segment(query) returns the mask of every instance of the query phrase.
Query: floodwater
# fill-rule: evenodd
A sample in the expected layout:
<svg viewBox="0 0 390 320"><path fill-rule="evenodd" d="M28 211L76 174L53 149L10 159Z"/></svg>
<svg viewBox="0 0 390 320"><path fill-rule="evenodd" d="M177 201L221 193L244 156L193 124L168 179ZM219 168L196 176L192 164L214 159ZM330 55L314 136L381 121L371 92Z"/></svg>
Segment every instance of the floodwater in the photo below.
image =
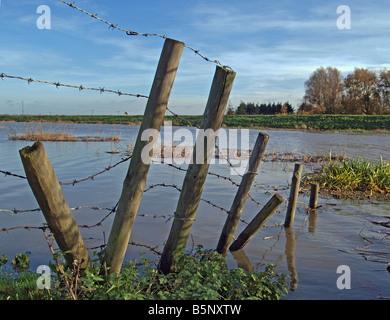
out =
<svg viewBox="0 0 390 320"><path fill-rule="evenodd" d="M390 273L385 269L390 261L389 229L373 223L387 221L390 216L390 204L367 200L363 201L339 200L320 197L318 211L308 214L303 207L308 203L308 197L301 193L293 227L290 231L283 228L286 206L282 205L242 251L227 257L230 266L262 270L262 263L276 264L276 271L288 274L291 278L291 289L286 299L330 299L334 300L369 299L390 299ZM98 136L119 136L122 142L44 142L46 151L60 182L66 183L86 178L117 163L127 156L125 151L134 144L139 126L102 125L0 123L0 170L24 176L18 151L33 142L8 140L8 132L22 132L28 127L41 126L48 131L65 130L77 136L91 135ZM141 251L154 260L159 256L147 248L152 247L160 253L169 233L179 194L173 186L181 187L185 173L165 164L152 164L146 186L155 186L144 193L135 223L125 260L138 258ZM291 152L310 155L335 153L354 158L358 156L375 162L381 157L385 160L390 160L390 135L381 133L317 133L293 131L264 130L270 137L266 151ZM63 186L65 196L71 208L79 225L94 225L103 219L116 204L120 195L123 181L129 165L127 161L96 177L76 184ZM217 206L201 201L188 243L188 249L200 244L207 248L215 248L227 214L219 208L229 210L237 189L230 181L210 175L207 179L202 198ZM277 192L287 199L294 163L262 162L250 193L256 201L248 199L241 218L248 222L260 211L257 201L263 205ZM42 231L33 229L27 230L22 228L0 233L0 254L6 254L10 258L19 253L30 252L31 270L52 259ZM26 180L8 175L0 175L0 210L30 210L38 206ZM0 228L10 228L24 226L40 226L45 222L41 212L28 212L13 214L6 211L0 211ZM95 248L106 243L114 217L112 213L100 226L80 229L88 248ZM232 175L229 166L217 162L209 167L211 172L228 177L240 184L240 176ZM254 144L258 131L250 129L250 146ZM314 164L304 164L304 172L310 172ZM236 236L245 228L246 224L241 222L238 227ZM350 290L341 288L350 280ZM346 266L341 273L337 272L339 266ZM100 210L78 207L94 207Z"/></svg>

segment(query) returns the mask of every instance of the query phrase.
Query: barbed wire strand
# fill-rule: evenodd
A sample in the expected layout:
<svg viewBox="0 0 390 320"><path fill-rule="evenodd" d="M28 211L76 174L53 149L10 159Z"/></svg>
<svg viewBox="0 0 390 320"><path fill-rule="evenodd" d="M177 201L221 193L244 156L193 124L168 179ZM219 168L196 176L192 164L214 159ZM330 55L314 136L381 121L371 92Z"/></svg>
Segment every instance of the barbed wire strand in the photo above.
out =
<svg viewBox="0 0 390 320"><path fill-rule="evenodd" d="M3 81L4 79L5 78L16 79L25 81L29 84L33 82L37 83L48 84L56 86L57 88L61 87L65 87L79 89L79 91L85 90L89 90L96 91L102 93L106 92L111 93L117 94L119 96L132 96L138 98L148 98L148 96L139 94L126 93L119 90L114 90L102 88L97 88L85 87L82 85L79 86L75 85L65 84L58 82L52 82L44 80L39 80L31 78L25 78L25 77L9 75L4 73L0 73L0 77Z"/></svg>
<svg viewBox="0 0 390 320"><path fill-rule="evenodd" d="M98 222L92 225L79 225L80 228L84 228L88 229L96 227L101 225L112 213L116 212L116 209L119 203L119 200L116 204L105 217ZM175 184L170 184L160 183L158 184L151 185L144 190L144 193L154 188L159 187L166 187L173 188L179 192L182 190ZM0 229L1 232L7 232L11 230L20 229L40 229L42 230L48 228L47 226L38 227L28 226L18 226L20 227L4 228ZM228 210L218 205L213 203L209 200L201 198L201 201L205 202L211 206L220 210L228 214L229 212ZM28 212L40 211L40 209L22 210L18 210L0 209L0 212L7 212L15 214L15 213ZM78 210L82 208L93 208L94 210L101 209L96 207L89 207L86 206L82 207L71 208L71 210ZM189 219L185 218L180 218L174 217L175 213L171 216L175 219L186 220L194 220L193 218ZM241 222L248 224L244 219L240 219ZM153 215L144 214L144 216L151 216ZM168 221L172 218L170 218L166 221ZM154 216L157 217L157 215Z"/></svg>
<svg viewBox="0 0 390 320"><path fill-rule="evenodd" d="M128 161L131 157L130 155L129 157L123 158L118 162L113 165L107 167L99 172L85 178L78 180L74 180L71 182L60 182L60 185L71 185L73 186L78 183L89 180L94 180L95 177L109 171L119 165L123 163Z"/></svg>
<svg viewBox="0 0 390 320"><path fill-rule="evenodd" d="M232 178L212 172L208 171L208 175L214 176L221 179L229 181L233 185L237 187L241 186L240 185L239 183L235 182ZM185 169L170 163L165 162L162 158L159 162L167 165L177 170L186 172L187 170ZM249 192L248 197L249 199L254 202L259 206L262 206L262 204L253 198L253 197Z"/></svg>
<svg viewBox="0 0 390 320"><path fill-rule="evenodd" d="M121 160L113 165L111 165L107 167L99 172L85 178L79 180L75 179L71 182L59 182L61 186L62 185L70 185L74 186L75 184L89 180L94 180L95 177L102 174L131 159L131 156L123 158ZM218 178L226 180L231 182L234 186L239 187L239 184L229 177L224 176L216 173L210 172L208 172L209 175L214 176ZM6 177L7 176L11 176L23 179L26 179L26 177L6 171L0 170L0 173L4 173ZM183 171L187 171L187 170L175 165L168 163L163 160L162 160L157 163L160 163L165 164L177 170ZM259 206L263 205L262 204L255 200L251 194L248 194L248 198L249 198ZM15 213L19 213L17 212L12 212Z"/></svg>
<svg viewBox="0 0 390 320"><path fill-rule="evenodd" d="M18 175L19 174L14 174L8 171L6 171L0 170L0 173L2 173L6 176L11 176L23 179L28 179L24 176Z"/></svg>
<svg viewBox="0 0 390 320"><path fill-rule="evenodd" d="M163 39L167 39L167 36L155 33L140 33L130 30L125 29L120 27L116 24L114 24L97 16L97 14L92 14L85 10L75 5L74 2L70 3L63 0L59 0L60 2L89 16L93 19L97 20L108 25L110 29L115 29L121 31L125 33L129 36L155 37L158 37ZM228 69L234 71L231 67L227 65L223 65L220 61L216 60L212 60L201 54L199 50L194 49L183 42L185 47L206 61L213 63L222 67L223 68Z"/></svg>
<svg viewBox="0 0 390 320"><path fill-rule="evenodd" d="M123 158L118 162L113 165L107 167L103 170L85 178L77 180L76 179L71 182L59 182L60 185L70 185L74 186L75 184L89 180L94 180L95 177L109 171L114 168L120 164L121 164L128 161L131 157L130 155L129 157ZM11 173L11 172L0 170L0 173L4 173L6 177L7 176L11 176L23 179L28 179L24 176L20 175Z"/></svg>
<svg viewBox="0 0 390 320"><path fill-rule="evenodd" d="M56 86L56 88L63 87L78 89L80 90L78 91L87 90L97 91L101 93L100 94L105 92L109 93L113 93L122 96L131 96L139 98L149 98L148 96L139 94L135 94L123 92L119 90L111 90L103 88L93 88L85 87L81 85L79 86L67 84L63 84L59 82L51 82L51 81L28 78L20 76L9 75L4 73L0 73L0 79L4 80L4 78L14 79L26 81L29 84L33 82L43 84L48 84ZM167 111L180 120L192 126L199 128L197 125L182 117L176 113L171 110L167 107Z"/></svg>

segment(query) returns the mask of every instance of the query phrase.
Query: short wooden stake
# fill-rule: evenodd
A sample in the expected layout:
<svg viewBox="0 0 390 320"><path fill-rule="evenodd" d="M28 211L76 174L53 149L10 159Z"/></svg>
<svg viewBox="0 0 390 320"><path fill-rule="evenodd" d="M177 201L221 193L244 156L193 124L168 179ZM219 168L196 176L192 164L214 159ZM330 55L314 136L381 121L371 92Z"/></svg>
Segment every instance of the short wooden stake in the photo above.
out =
<svg viewBox="0 0 390 320"><path fill-rule="evenodd" d="M309 208L314 209L316 209L318 206L318 200L319 184L317 183L312 183L311 186L311 190L309 204Z"/></svg>
<svg viewBox="0 0 390 320"><path fill-rule="evenodd" d="M230 210L218 242L216 250L218 252L224 256L226 256L238 224L247 198L249 194L250 189L255 178L263 155L267 145L269 137L266 133L259 132L254 148L249 160L247 171L244 175L238 189Z"/></svg>
<svg viewBox="0 0 390 320"><path fill-rule="evenodd" d="M175 263L176 257L184 252L186 245L199 203L208 172L210 151L214 150L217 136L216 135L205 144L198 135L198 139L194 148L193 157L193 162L189 166L183 184L181 193L178 202L175 217L171 228L170 233L162 254L158 268L159 272L166 274L175 271L176 268ZM235 77L235 72L217 66L202 122L201 127L204 131L217 133L221 126L223 118ZM203 154L196 148L203 143Z"/></svg>
<svg viewBox="0 0 390 320"><path fill-rule="evenodd" d="M26 175L29 184L46 220L48 226L65 258L67 264L70 268L74 263L78 263L81 270L93 265L76 222L63 193L61 187L42 143L38 141L31 146L27 146L19 151L21 159Z"/></svg>
<svg viewBox="0 0 390 320"><path fill-rule="evenodd" d="M283 197L279 194L275 194L260 211L255 217L248 225L240 234L236 240L232 243L229 249L231 251L236 251L243 248L272 215L277 209L284 201Z"/></svg>
<svg viewBox="0 0 390 320"><path fill-rule="evenodd" d="M123 183L123 187L117 210L105 252L105 267L109 268L108 273L119 273L122 265L138 209L144 190L154 147L150 148L149 156L146 157L149 161L145 161L145 151L154 141L154 145L158 137L149 136L149 141L145 141L144 133L157 134L160 132L172 88L183 50L184 44L178 41L166 38L160 58L140 129L138 135L127 174Z"/></svg>
<svg viewBox="0 0 390 320"><path fill-rule="evenodd" d="M298 197L301 177L303 165L301 164L295 164L292 180L289 199L288 201L288 205L285 222L284 227L288 227L292 226L294 221L296 208Z"/></svg>

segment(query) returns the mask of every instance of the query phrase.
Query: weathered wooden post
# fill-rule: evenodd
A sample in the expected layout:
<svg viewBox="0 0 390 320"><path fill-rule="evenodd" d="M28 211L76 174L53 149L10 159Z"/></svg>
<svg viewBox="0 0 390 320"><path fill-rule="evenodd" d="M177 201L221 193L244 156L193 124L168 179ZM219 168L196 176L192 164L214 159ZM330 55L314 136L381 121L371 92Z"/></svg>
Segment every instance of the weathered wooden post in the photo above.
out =
<svg viewBox="0 0 390 320"><path fill-rule="evenodd" d="M122 265L132 230L133 225L143 193L153 153L154 146L157 140L157 136L160 131L164 118L171 91L184 47L184 43L170 39L166 39L164 44L147 104L132 156L128 171L123 183L123 187L117 210L105 252L105 266L109 268L108 273L119 273Z"/></svg>
<svg viewBox="0 0 390 320"><path fill-rule="evenodd" d="M224 256L226 256L235 232L244 207L247 198L251 187L256 175L269 138L267 134L259 132L254 148L249 160L247 171L244 175L238 189L230 210L218 242L216 250Z"/></svg>
<svg viewBox="0 0 390 320"><path fill-rule="evenodd" d="M206 137L199 132L193 154L193 161L189 166L184 180L181 193L178 202L175 216L168 239L163 251L158 268L160 272L166 274L175 271L175 257L184 251L196 213L200 200L207 174L212 151L214 149L218 131L221 125L235 77L235 72L221 67L217 66L202 122L200 129L211 135L211 139L207 139L207 143L203 143Z"/></svg>
<svg viewBox="0 0 390 320"><path fill-rule="evenodd" d="M64 255L67 264L70 268L74 262L78 263L81 270L92 265L88 252L76 222L63 193L61 187L42 143L38 141L31 146L27 146L19 151L21 159L26 175L29 184L51 231L60 249Z"/></svg>
<svg viewBox="0 0 390 320"><path fill-rule="evenodd" d="M279 194L275 194L260 211L255 217L240 234L236 240L232 243L229 249L231 251L236 251L243 248L253 237L256 233L265 223L272 215L277 209L284 201L283 197Z"/></svg>
<svg viewBox="0 0 390 320"><path fill-rule="evenodd" d="M296 208L298 197L299 190L302 171L303 165L301 164L295 164L292 180L289 199L288 202L286 217L284 226L287 227L293 226L292 225L294 221Z"/></svg>
<svg viewBox="0 0 390 320"><path fill-rule="evenodd" d="M309 208L312 209L316 209L318 206L318 200L319 184L317 183L312 183L311 186L310 198L309 203Z"/></svg>

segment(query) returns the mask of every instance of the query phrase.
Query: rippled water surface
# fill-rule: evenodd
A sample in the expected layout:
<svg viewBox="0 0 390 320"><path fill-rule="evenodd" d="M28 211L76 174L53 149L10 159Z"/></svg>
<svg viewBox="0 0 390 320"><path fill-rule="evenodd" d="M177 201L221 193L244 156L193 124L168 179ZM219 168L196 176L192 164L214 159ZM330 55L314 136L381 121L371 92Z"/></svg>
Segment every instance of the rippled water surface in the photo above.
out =
<svg viewBox="0 0 390 320"><path fill-rule="evenodd" d="M280 226L284 222L285 208L272 216L240 254L240 259L229 254L228 262L233 268L238 264L255 269L263 263L274 263L277 267L277 271L286 273L292 277L292 289L286 299L378 299L390 297L390 274L385 270L390 259L389 229L372 223L386 221L390 216L389 204L372 201L347 201L319 198L320 207L315 213L307 214L302 206L308 203L308 197L302 194L292 230L286 230ZM18 151L33 142L8 140L8 132L22 132L28 127L41 126L47 131L65 130L77 136L88 135L119 136L122 142L44 142L44 146L60 182L70 182L85 178L115 164L123 158L128 147L133 145L138 132L139 126L104 125L45 124L0 123L0 170L25 175ZM354 157L358 156L374 161L381 157L385 160L390 159L390 135L378 133L319 133L265 130L271 136L266 151L291 152L310 155L336 153ZM135 244L157 247L156 251L162 251L172 223L171 216L176 209L179 192L173 187L156 186L144 193L132 233L126 259L138 258L138 252L146 252L147 257L158 258L149 249ZM70 208L85 206L111 209L115 205L120 195L123 181L129 165L128 161L90 180L62 187ZM26 230L22 228L0 233L0 253L13 257L16 253L31 252L31 269L48 262L52 258L41 230ZM287 200L294 163L262 162L250 195L263 205L277 192ZM192 229L188 247L200 244L207 248L215 248L227 213L202 200ZM0 209L17 210L34 209L38 207L26 180L2 175L0 179ZM229 210L237 189L229 180L208 176L202 197L219 207ZM173 185L181 187L185 173L163 164L153 164L149 172L147 187L158 184ZM44 220L41 212L12 213L0 211L0 227L41 226ZM88 248L98 247L107 241L113 219L111 214L99 227L80 229ZM94 225L108 214L109 210L94 210L90 208L80 208L73 213L79 225ZM336 272L339 265L347 265L351 271L351 290L338 290L336 283L340 275ZM248 222L261 210L255 202L248 199L241 218ZM240 184L240 176L232 176L228 166L216 163L210 166L211 172L230 177L234 181ZM250 129L250 145L254 144L258 131ZM240 223L236 236L246 227L245 223ZM305 164L304 171L312 170L312 164Z"/></svg>

